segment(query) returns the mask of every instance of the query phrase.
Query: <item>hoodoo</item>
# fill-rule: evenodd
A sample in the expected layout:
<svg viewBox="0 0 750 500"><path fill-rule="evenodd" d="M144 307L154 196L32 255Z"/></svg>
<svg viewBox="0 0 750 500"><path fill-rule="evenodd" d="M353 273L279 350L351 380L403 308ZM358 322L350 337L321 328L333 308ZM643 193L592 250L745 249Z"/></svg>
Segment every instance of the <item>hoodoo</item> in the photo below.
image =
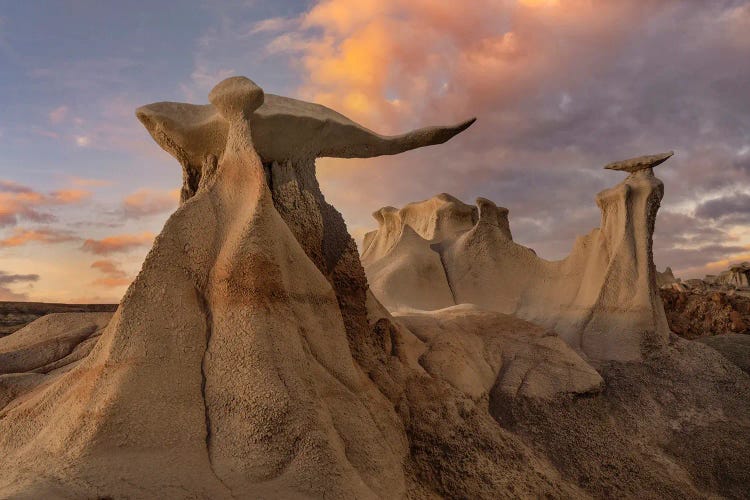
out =
<svg viewBox="0 0 750 500"><path fill-rule="evenodd" d="M531 250L512 241L507 210L481 197L474 208L444 193L424 202L412 203L399 210L389 207L374 213L379 229L366 235L362 258L373 292L389 309L438 309L456 304L469 303L491 310L511 314L555 330L574 348L597 360L640 360L644 350L666 345L669 331L658 291L652 253L652 239L657 211L663 194L663 183L653 175L653 167L667 160L672 152L608 164L605 168L630 173L623 182L598 194L595 200L602 213L601 227L578 239L570 255L565 260L552 262L540 258Z"/></svg>
<svg viewBox="0 0 750 500"><path fill-rule="evenodd" d="M314 161L317 156L368 157L444 142L470 125L471 121L456 127L424 129L392 138L378 136L325 107L269 95L244 76L222 81L209 93L210 105L160 103L140 108L136 113L158 143L182 164L185 174L181 206L167 222L116 313L87 355L15 386L0 414L0 496L49 497L229 497L251 491L254 497L396 498L406 495L404 463L409 443L391 402L371 379L386 387L396 387L385 367L382 340L372 334L367 308L367 285L355 246L339 213L324 201L315 178ZM95 327L67 336L80 343L91 336ZM8 359L19 357L19 347L10 345Z"/></svg>

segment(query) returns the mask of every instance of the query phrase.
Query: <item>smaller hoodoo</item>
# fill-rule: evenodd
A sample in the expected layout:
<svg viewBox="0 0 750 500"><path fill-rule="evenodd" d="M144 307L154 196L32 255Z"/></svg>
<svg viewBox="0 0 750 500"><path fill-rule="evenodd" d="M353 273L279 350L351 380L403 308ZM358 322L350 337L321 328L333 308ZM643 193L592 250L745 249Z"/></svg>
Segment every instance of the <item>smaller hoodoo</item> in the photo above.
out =
<svg viewBox="0 0 750 500"><path fill-rule="evenodd" d="M537 256L532 250L513 241L508 219L508 210L480 197L474 207L445 194L398 209L387 207L374 213L380 227L365 237L362 259L373 293L391 310L419 309L433 310L464 303L474 304L486 309L511 314L555 330L573 347L594 360L639 360L648 349L667 343L669 331L658 291L652 248L656 216L663 194L663 182L654 176L653 168L673 156L673 152L634 158L609 164L603 168L628 172L627 178L617 185L597 194L596 202L601 211L601 227L578 239L568 257L560 261L547 261Z"/></svg>

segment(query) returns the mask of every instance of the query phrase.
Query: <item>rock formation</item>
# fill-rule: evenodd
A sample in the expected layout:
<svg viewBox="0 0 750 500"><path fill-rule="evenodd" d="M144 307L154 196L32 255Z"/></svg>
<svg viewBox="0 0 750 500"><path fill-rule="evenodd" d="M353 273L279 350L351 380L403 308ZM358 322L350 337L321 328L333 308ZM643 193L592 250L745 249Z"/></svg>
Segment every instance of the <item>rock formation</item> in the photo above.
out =
<svg viewBox="0 0 750 500"><path fill-rule="evenodd" d="M539 258L532 250L513 242L508 221L508 211L481 197L474 208L444 194L427 201L408 205L400 210L390 207L374 212L380 228L365 237L362 258L373 293L389 308L395 310L406 308L434 310L455 304L468 303L499 312L513 314L556 331L573 347L598 360L640 360L643 348L666 344L668 328L656 285L656 272L652 257L652 238L656 215L663 192L663 183L654 176L652 168L666 160L671 153L611 163L606 168L631 172L623 182L598 194L595 200L602 212L602 226L577 240L570 255L562 261L552 262Z"/></svg>
<svg viewBox="0 0 750 500"><path fill-rule="evenodd" d="M672 267L667 267L664 272L656 272L656 283L659 288L671 287L675 284L681 281L675 277L671 268Z"/></svg>
<svg viewBox="0 0 750 500"><path fill-rule="evenodd" d="M745 262L731 266L728 270L727 270L719 274L716 279L716 283L731 286L738 289L746 289L750 288L750 262Z"/></svg>
<svg viewBox="0 0 750 500"><path fill-rule="evenodd" d="M663 288L660 293L669 325L671 331L685 338L694 339L709 336L736 333L750 333L750 297L718 291L692 289L686 291L682 291L671 288Z"/></svg>
<svg viewBox="0 0 750 500"><path fill-rule="evenodd" d="M704 291L713 292L717 291L724 292L732 292L737 291L738 293L750 296L750 262L743 262L731 265L725 270L716 275L712 274L707 274L703 279L695 278L682 281L672 276L673 282L663 273L659 273L658 279L664 276L663 286L669 287L679 291L683 291L690 290L696 292ZM674 286L675 283L680 283L685 286ZM671 269L666 269L671 272Z"/></svg>
<svg viewBox="0 0 750 500"><path fill-rule="evenodd" d="M315 180L314 160L318 155L367 156L442 142L465 126L423 130L390 139L376 136L322 106L269 96L246 78L229 78L211 90L208 107L162 103L138 109L138 115L157 141L180 161L185 173L181 206L169 219L114 315L46 315L0 341L0 498L450 498L654 496L693 498L710 495L740 496L750 480L750 443L747 423L750 377L709 347L677 338L637 363L606 362L595 369L550 330L508 315L465 304L431 312L403 312L394 318L370 292L354 245L339 214L324 199ZM511 241L506 212L483 200L477 210L446 197L402 214L414 224L412 239L459 240L484 225L491 237ZM641 171L625 190L634 210L607 208L609 216L641 215L645 185L655 185ZM627 237L612 221L605 242ZM440 251L429 266L460 255ZM389 241L383 234L368 241L387 250ZM421 212L438 213L425 225ZM443 276L452 294L454 275ZM413 240L394 238L406 248ZM626 262L617 252L609 261Z"/></svg>
<svg viewBox="0 0 750 500"><path fill-rule="evenodd" d="M92 352L76 366L50 380L30 398L12 401L0 417L0 447L3 451L0 492L52 492L63 476L77 479L66 486L74 496L91 496L115 474L121 479L109 492L115 496L171 496L184 489L200 496L219 498L250 488L264 496L399 497L406 489L402 465L408 447L404 432L390 402L364 374L375 377L376 344L367 321L365 276L342 218L323 199L314 176L314 158L322 155L356 157L391 154L413 148L443 142L468 126L424 129L390 139L378 136L324 107L268 95L246 78L230 78L212 89L207 107L164 103L139 108L137 115L157 141L183 164L185 181L180 209L168 220L132 286ZM24 469L7 470L11 463L26 463Z"/></svg>

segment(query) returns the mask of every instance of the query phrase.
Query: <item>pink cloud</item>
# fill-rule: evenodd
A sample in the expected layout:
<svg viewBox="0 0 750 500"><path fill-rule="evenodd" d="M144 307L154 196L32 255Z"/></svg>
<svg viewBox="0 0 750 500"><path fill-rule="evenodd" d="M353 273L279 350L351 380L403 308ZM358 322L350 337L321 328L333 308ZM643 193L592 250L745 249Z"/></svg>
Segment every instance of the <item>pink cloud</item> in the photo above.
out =
<svg viewBox="0 0 750 500"><path fill-rule="evenodd" d="M56 108L52 110L48 113L48 118L50 123L55 124L59 124L63 122L67 116L69 112L69 108L64 105Z"/></svg>
<svg viewBox="0 0 750 500"><path fill-rule="evenodd" d="M91 196L91 192L81 189L63 189L46 194L35 191L29 187L10 181L0 180L0 227L16 225L21 218L36 222L47 222L54 220L53 216L40 210L47 207L78 204L86 200Z"/></svg>
<svg viewBox="0 0 750 500"><path fill-rule="evenodd" d="M55 219L52 215L40 210L46 207L78 204L89 198L91 193L81 189L63 189L46 194L38 192L29 187L10 181L0 181L0 227L18 224L19 219L25 219L37 222L48 222Z"/></svg>
<svg viewBox="0 0 750 500"><path fill-rule="evenodd" d="M70 181L73 185L81 187L101 187L113 185L113 181L101 179L72 177Z"/></svg>
<svg viewBox="0 0 750 500"><path fill-rule="evenodd" d="M699 192L747 184L750 173L750 157L734 155L747 145L749 100L742 84L750 75L749 66L735 63L748 58L750 8L708 3L698 4L665 0L594 2L587 0L478 0L460 5L448 0L362 0L354 10L348 0L321 0L300 18L300 27L271 42L274 53L288 52L301 74L300 97L329 106L382 133L398 133L416 126L450 123L477 115L477 123L450 143L396 157L361 161L322 160L318 165L325 196L342 211L355 234L372 225L369 213L383 205L399 206L446 190L468 202L477 196L486 196L510 208L513 232L551 259L567 254L576 234L596 226L600 218L593 199L597 191L619 180L599 172L599 167L612 160L677 148L678 156L660 172L667 186L665 207L689 204ZM680 253L677 234L665 225L658 225L657 261L662 256L675 269L692 267L696 258L704 264L735 253L734 244L716 240L712 252ZM695 226L699 223L689 209L681 208Z"/></svg>
<svg viewBox="0 0 750 500"><path fill-rule="evenodd" d="M144 188L134 192L124 198L122 206L123 213L126 218L138 218L162 213L176 208L179 200L179 190L162 191Z"/></svg>
<svg viewBox="0 0 750 500"><path fill-rule="evenodd" d="M99 255L107 255L113 253L122 253L151 244L156 235L148 231L138 234L126 234L110 236L99 240L91 239L85 240L82 246L82 250L91 253Z"/></svg>
<svg viewBox="0 0 750 500"><path fill-rule="evenodd" d="M99 270L104 276L93 281L93 284L99 286L107 288L117 288L129 285L132 281L132 278L128 276L128 274L120 268L118 263L112 260L106 259L96 261L91 264L91 268Z"/></svg>
<svg viewBox="0 0 750 500"><path fill-rule="evenodd" d="M69 232L46 228L42 229L28 229L16 228L14 232L9 237L0 240L0 248L15 247L25 245L29 243L35 243L52 244L68 242L77 240L78 238Z"/></svg>
<svg viewBox="0 0 750 500"><path fill-rule="evenodd" d="M89 198L92 195L89 191L81 189L65 189L52 192L50 196L56 203L63 204L71 204L78 203Z"/></svg>

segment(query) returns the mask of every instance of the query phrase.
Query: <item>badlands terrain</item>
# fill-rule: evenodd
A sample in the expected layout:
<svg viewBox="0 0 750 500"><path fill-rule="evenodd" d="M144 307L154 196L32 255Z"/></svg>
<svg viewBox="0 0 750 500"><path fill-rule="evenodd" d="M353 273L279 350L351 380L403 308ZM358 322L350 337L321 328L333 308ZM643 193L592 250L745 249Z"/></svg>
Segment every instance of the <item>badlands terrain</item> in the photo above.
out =
<svg viewBox="0 0 750 500"><path fill-rule="evenodd" d="M610 164L614 186L591 197L602 212L601 226L578 239L567 259L549 262L513 240L508 210L484 198L470 205L446 194L400 208L386 207L373 213L379 227L364 238L361 257L338 211L324 200L315 175L316 157L364 158L441 144L470 127L472 120L450 127L429 127L393 137L379 135L322 106L268 94L244 77L219 82L209 95L210 104L157 103L139 108L136 114L159 146L171 153L184 169L180 206L168 221L115 312L52 312L0 339L0 498L634 498L747 498L750 494L750 380L741 340L693 333L690 323L678 335L663 302L692 315L691 297L673 300L659 285L681 294L653 266L652 239L664 185L653 173L672 153L644 156ZM729 290L712 302L718 311L742 309ZM724 339L718 343L689 340L692 336Z"/></svg>

